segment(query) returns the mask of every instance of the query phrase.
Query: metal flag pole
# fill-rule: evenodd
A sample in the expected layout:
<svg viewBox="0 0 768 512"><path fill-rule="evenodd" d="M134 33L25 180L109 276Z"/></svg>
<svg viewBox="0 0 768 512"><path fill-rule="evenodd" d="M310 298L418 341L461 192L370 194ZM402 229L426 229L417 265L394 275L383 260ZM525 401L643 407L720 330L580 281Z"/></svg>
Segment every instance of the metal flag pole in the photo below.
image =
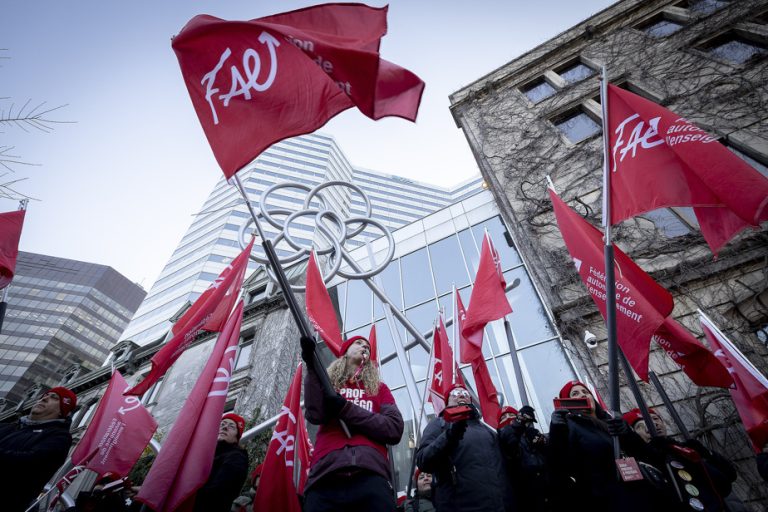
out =
<svg viewBox="0 0 768 512"><path fill-rule="evenodd" d="M237 174L233 176L237 188L243 197L254 222L258 235L261 239L264 252L276 278L299 331L302 340L314 339L308 323L299 306L284 271L279 263L278 258L271 240L266 237L256 213L246 193L245 188ZM311 347L301 347L312 352L313 364L308 369L316 374L325 393L331 395L336 393L331 383L328 375L316 351L315 343L313 341ZM339 418L339 422L347 437L352 437L345 423Z"/></svg>
<svg viewBox="0 0 768 512"><path fill-rule="evenodd" d="M646 424L649 434L653 437L658 437L658 432L650 416L650 413L647 404L633 375L633 372L623 351L619 348L618 350L620 361L630 389L641 412L642 417Z"/></svg>
<svg viewBox="0 0 768 512"><path fill-rule="evenodd" d="M686 440L692 439L692 435L682 420L668 395L662 385L657 375L653 371L649 371L649 377L660 396L673 420L681 433Z"/></svg>
<svg viewBox="0 0 768 512"><path fill-rule="evenodd" d="M452 344L454 367L455 371L459 371L458 367L460 359L457 349L457 328L458 322L454 321L452 324ZM454 283L452 283L452 319L457 319L457 301L456 297L458 292ZM452 372L454 384L456 381L456 376L455 372Z"/></svg>
<svg viewBox="0 0 768 512"><path fill-rule="evenodd" d="M602 221L605 232L604 236L605 244L604 248L605 268L606 300L606 323L608 343L609 386L611 411L616 419L620 416L618 351L616 323L615 283L614 260L614 251L611 236L611 211L610 164L609 159L607 73L603 65L601 81L601 99L603 142L603 215ZM620 448L618 436L613 436L614 456L617 460L620 456Z"/></svg>
<svg viewBox="0 0 768 512"><path fill-rule="evenodd" d="M518 389L520 395L521 405L528 405L530 404L528 395L526 390L521 368L517 353L514 335L512 331L511 326L505 315L504 320L504 325L506 334L510 348L510 354L515 373L515 377Z"/></svg>

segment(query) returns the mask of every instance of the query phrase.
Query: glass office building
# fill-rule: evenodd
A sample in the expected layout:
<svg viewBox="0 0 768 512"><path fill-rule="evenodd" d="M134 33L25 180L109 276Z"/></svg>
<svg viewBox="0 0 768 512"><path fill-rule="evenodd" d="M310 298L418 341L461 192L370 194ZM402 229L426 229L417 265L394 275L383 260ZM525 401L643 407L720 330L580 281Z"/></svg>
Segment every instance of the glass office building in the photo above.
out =
<svg viewBox="0 0 768 512"><path fill-rule="evenodd" d="M296 137L277 143L265 151L239 174L250 200L257 204L266 188L281 182L294 182L307 187L313 187L327 181L340 180L354 183L365 191L372 203L373 217L391 229L397 229L481 189L482 179L478 176L448 189L366 169L357 169L351 164L332 138L317 134ZM222 178L214 188L131 321L122 338L145 345L163 336L171 326L169 320L188 302L194 301L240 251L237 239L239 227L251 217L239 192ZM351 215L364 214L364 203L352 190L337 187L322 194L336 211ZM307 190L282 188L270 195L269 206L298 209L303 203ZM291 234L297 242L310 246L314 236L314 228L309 218L301 218L291 229ZM361 246L364 240L381 236L377 229L372 228L350 243ZM293 251L283 242L276 245L279 257ZM263 222L268 237L274 239L278 230ZM261 254L262 248L257 245L253 251ZM258 266L251 262L249 272Z"/></svg>
<svg viewBox="0 0 768 512"><path fill-rule="evenodd" d="M8 307L0 336L0 397L16 404L36 387L56 386L68 370L79 365L84 369L99 367L121 334L146 294L144 290L108 266L30 253L21 251L18 257L15 276L8 289Z"/></svg>

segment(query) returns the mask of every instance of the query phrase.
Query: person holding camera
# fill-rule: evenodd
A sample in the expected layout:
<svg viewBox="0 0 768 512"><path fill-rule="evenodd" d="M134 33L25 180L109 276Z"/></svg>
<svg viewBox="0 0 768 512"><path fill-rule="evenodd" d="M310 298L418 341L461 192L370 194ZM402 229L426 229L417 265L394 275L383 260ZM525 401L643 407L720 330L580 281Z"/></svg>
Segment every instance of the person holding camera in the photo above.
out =
<svg viewBox="0 0 768 512"><path fill-rule="evenodd" d="M465 512L498 511L512 510L513 498L510 479L499 446L497 432L479 421L479 414L473 404L468 390L462 385L454 384L445 395L446 408L427 425L416 455L417 467L433 475L434 502L436 509L442 512L460 511Z"/></svg>
<svg viewBox="0 0 768 512"><path fill-rule="evenodd" d="M549 465L549 443L547 437L534 427L535 420L535 410L529 405L524 405L518 413L513 407L505 407L500 411L499 432L499 440L502 452L508 459L513 480L517 483L518 495L518 502L522 509L536 511L551 511L556 509L552 496L552 489Z"/></svg>

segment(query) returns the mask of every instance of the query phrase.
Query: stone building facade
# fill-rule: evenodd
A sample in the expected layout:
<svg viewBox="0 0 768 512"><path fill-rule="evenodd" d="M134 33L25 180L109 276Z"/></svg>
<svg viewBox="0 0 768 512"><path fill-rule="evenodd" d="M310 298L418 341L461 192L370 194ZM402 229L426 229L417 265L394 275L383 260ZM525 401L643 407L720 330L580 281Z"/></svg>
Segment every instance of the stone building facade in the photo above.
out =
<svg viewBox="0 0 768 512"><path fill-rule="evenodd" d="M768 2L753 0L732 1L622 0L451 95L451 108L455 121L464 132L509 228L554 316L572 360L607 394L606 327L571 263L556 224L547 192L547 176L565 201L595 225L600 225L603 147L599 90L600 67L605 66L609 81L656 102L700 125L765 175L768 156ZM705 243L688 208L661 209L621 223L614 231L614 242L675 296L674 317L701 339L696 309L706 312L762 372L768 369L766 338L768 331L768 238L767 229L745 231L723 249L716 260ZM766 506L766 487L755 471L753 454L727 390L696 387L658 347L653 345L650 362L690 432L737 463L740 474L735 493L753 507ZM652 385L639 383L647 402L661 412L673 433L679 432ZM636 406L622 375L622 410ZM598 336L598 346L591 350L583 341L586 329Z"/></svg>

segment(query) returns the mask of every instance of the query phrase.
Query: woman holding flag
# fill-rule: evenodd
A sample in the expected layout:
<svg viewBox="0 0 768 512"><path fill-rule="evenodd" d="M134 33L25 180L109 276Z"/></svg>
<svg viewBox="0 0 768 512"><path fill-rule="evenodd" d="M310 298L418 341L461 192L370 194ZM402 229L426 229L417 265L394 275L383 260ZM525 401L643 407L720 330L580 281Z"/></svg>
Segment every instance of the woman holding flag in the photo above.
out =
<svg viewBox="0 0 768 512"><path fill-rule="evenodd" d="M309 361L304 383L304 391L307 421L320 426L315 441L308 479L306 483L304 508L305 512L348 511L392 512L395 508L391 469L386 445L394 445L400 441L404 427L402 416L388 387L381 381L374 357L375 349L365 337L355 336L341 344L337 359L326 369L335 393L325 392L312 365L313 358L306 356L304 360ZM339 420L343 421L349 430L349 437L344 431ZM308 346L304 339L301 346Z"/></svg>

